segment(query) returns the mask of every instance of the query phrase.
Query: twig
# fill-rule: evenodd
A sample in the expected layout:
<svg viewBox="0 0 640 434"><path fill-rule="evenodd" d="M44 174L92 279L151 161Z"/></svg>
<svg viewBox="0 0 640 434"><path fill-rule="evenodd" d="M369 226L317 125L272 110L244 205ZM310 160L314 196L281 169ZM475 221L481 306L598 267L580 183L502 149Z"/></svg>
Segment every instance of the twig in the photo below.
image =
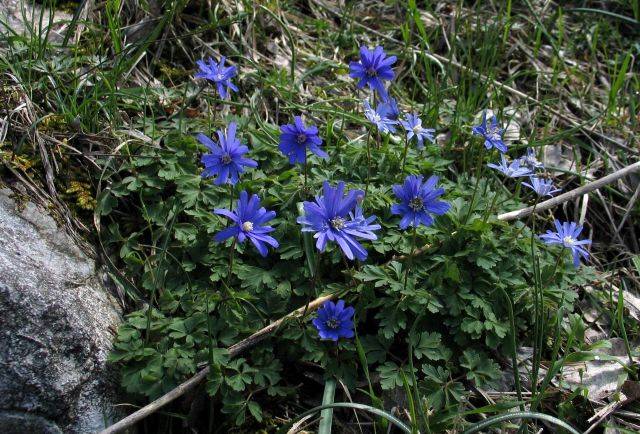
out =
<svg viewBox="0 0 640 434"><path fill-rule="evenodd" d="M600 188L604 186L612 183L629 174L640 171L640 162L636 162L617 171L592 182L543 202L538 203L535 209L536 213L547 210L577 197ZM522 209L498 215L498 220L506 221L515 220L529 215L533 213L534 206L530 206Z"/></svg>
<svg viewBox="0 0 640 434"><path fill-rule="evenodd" d="M138 422L191 390L206 378L209 372L209 366L207 366L189 379L178 386L161 397L109 427L101 431L99 434L114 434L122 431L132 426ZM288 314L256 332L250 336L228 348L229 354L232 357L255 345L276 331L282 324L285 320L300 316L304 311L306 307L302 307ZM337 296L337 294L329 294L318 298L309 303L308 310L313 310L321 306L324 302Z"/></svg>
<svg viewBox="0 0 640 434"><path fill-rule="evenodd" d="M603 422L605 418L614 412L619 408L623 407L630 400L626 398L624 400L618 401L613 402L600 409L595 415L588 420L588 422L593 424L582 434L589 434Z"/></svg>

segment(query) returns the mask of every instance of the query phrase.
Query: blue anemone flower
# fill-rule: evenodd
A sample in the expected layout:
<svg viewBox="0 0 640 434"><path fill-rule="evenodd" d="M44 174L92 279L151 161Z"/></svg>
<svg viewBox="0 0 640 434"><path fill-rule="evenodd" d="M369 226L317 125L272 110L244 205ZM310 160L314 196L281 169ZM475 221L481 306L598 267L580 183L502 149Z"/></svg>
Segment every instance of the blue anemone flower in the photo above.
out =
<svg viewBox="0 0 640 434"><path fill-rule="evenodd" d="M510 163L509 164L504 154L501 154L501 160L500 164L496 164L490 163L486 165L489 167L495 169L499 171L508 177L513 178L533 175L530 169L526 167L521 167L520 160L515 160Z"/></svg>
<svg viewBox="0 0 640 434"><path fill-rule="evenodd" d="M397 103L396 99L392 98L393 97L389 97L380 105L384 105L386 107L387 115L386 117L392 120L398 120L400 116L400 112Z"/></svg>
<svg viewBox="0 0 640 434"><path fill-rule="evenodd" d="M570 249L572 254L574 267L578 268L580 265L580 258L588 259L589 254L582 246L591 244L591 240L578 240L578 237L582 231L583 227L574 222L564 222L562 223L558 220L554 220L556 231L547 230L546 234L540 235L540 238L547 244L552 245L556 244L561 245L565 248Z"/></svg>
<svg viewBox="0 0 640 434"><path fill-rule="evenodd" d="M318 332L321 339L331 340L336 341L340 338L352 338L354 335L354 324L353 322L354 308L350 306L345 307L345 302L341 300L334 304L332 301L326 301L321 308L318 309L317 316L312 322Z"/></svg>
<svg viewBox="0 0 640 434"><path fill-rule="evenodd" d="M439 178L436 176L431 176L423 184L423 176L410 175L406 177L403 185L393 185L392 189L397 198L401 201L399 204L393 204L391 208L391 213L395 215L401 215L402 218L399 225L401 229L405 229L409 226L416 227L421 224L427 226L433 225L434 220L431 214L442 215L446 213L450 208L450 204L437 199L444 194L444 188L436 188Z"/></svg>
<svg viewBox="0 0 640 434"><path fill-rule="evenodd" d="M520 157L521 166L525 166L531 169L532 171L538 169L544 169L544 164L537 159L536 153L533 148L527 148L525 156Z"/></svg>
<svg viewBox="0 0 640 434"><path fill-rule="evenodd" d="M374 111L367 100L363 100L364 109L364 113L368 120L376 126L380 132L385 133L395 133L395 125L399 122L388 117L389 115L389 107L385 104L380 104Z"/></svg>
<svg viewBox="0 0 640 434"><path fill-rule="evenodd" d="M497 148L502 153L507 152L507 147L503 140L504 129L499 128L497 119L495 115L492 115L491 124L487 126L486 110L483 114L483 119L481 124L473 127L472 130L473 134L483 136L485 140L484 145L487 149Z"/></svg>
<svg viewBox="0 0 640 434"><path fill-rule="evenodd" d="M234 66L225 67L224 65L226 58L222 56L219 63L216 63L214 59L210 58L207 60L200 60L196 62L199 66L199 70L195 75L196 78L204 78L214 83L221 98L225 99L230 95L230 91L238 92L238 88L230 81L236 74L236 67Z"/></svg>
<svg viewBox="0 0 640 434"><path fill-rule="evenodd" d="M284 155L288 156L291 164L300 163L306 163L306 154L307 148L312 152L322 158L329 158L328 154L321 149L322 140L318 135L318 129L314 124L306 128L303 121L300 116L294 116L294 124L287 124L280 127L281 131L279 148Z"/></svg>
<svg viewBox="0 0 640 434"><path fill-rule="evenodd" d="M433 143L435 142L434 133L436 129L426 128L422 128L422 121L417 114L406 114L405 119L400 121L400 124L403 126L407 133L407 140L411 140L414 136L416 138L418 146L420 149L424 148L424 139L426 139Z"/></svg>
<svg viewBox="0 0 640 434"><path fill-rule="evenodd" d="M276 214L274 211L267 211L264 207L260 207L260 198L254 193L250 198L246 191L242 191L237 202L236 212L225 209L215 209L213 213L227 217L234 224L214 235L214 240L218 242L222 242L231 237L235 237L239 243L243 243L248 239L252 242L262 256L266 257L268 252L267 245L277 248L279 245L278 241L271 236L266 234L273 232L274 228L264 224L274 218Z"/></svg>
<svg viewBox="0 0 640 434"><path fill-rule="evenodd" d="M205 167L202 173L202 177L217 177L214 182L217 186L228 182L234 186L238 181L240 174L244 172L244 167L257 167L257 162L251 159L242 157L248 152L248 147L240 144L240 141L235 137L237 126L235 122L231 122L228 126L226 134L221 130L217 131L219 143L215 143L212 139L203 134L197 134L198 141L207 147L212 153L202 155L201 160Z"/></svg>
<svg viewBox="0 0 640 434"><path fill-rule="evenodd" d="M360 46L360 61L350 63L350 77L358 79L357 88L363 88L366 84L372 89L378 92L383 100L387 100L387 92L384 86L383 80L392 80L394 77L392 66L397 60L396 56L387 56L382 47L378 46L372 50L365 46Z"/></svg>
<svg viewBox="0 0 640 434"><path fill-rule="evenodd" d="M547 196L552 196L556 193L560 192L562 189L555 189L551 180L542 179L535 176L530 176L530 183L523 182L522 184L530 188L535 191L538 195L542 197Z"/></svg>
<svg viewBox="0 0 640 434"><path fill-rule="evenodd" d="M356 239L376 240L377 238L373 231L380 229L380 225L372 224L375 220L375 216L364 218L361 208L357 205L358 201L365 194L360 190L351 190L345 196L344 191L345 183L340 181L334 189L326 180L323 184L323 196L316 196L314 202L303 201L304 216L298 217L297 222L302 225L302 232L315 232L316 244L317 249L322 252L325 250L328 240L337 243L347 258L351 260L356 258L362 261L366 259L368 253Z"/></svg>

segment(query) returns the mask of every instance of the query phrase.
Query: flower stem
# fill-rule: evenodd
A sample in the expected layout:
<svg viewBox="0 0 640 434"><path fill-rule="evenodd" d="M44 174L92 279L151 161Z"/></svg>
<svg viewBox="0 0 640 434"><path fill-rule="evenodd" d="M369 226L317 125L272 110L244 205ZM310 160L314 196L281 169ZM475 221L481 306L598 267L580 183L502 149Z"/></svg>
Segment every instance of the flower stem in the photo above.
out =
<svg viewBox="0 0 640 434"><path fill-rule="evenodd" d="M205 291L206 309L207 324L208 346L209 359L208 363L210 367L213 363L213 330L210 313L209 300L209 294Z"/></svg>
<svg viewBox="0 0 640 434"><path fill-rule="evenodd" d="M228 275L228 279L230 280L232 276L233 263L234 263L235 248L237 240L234 238L230 248L229 259Z"/></svg>
<svg viewBox="0 0 640 434"><path fill-rule="evenodd" d="M500 186L494 193L494 195L490 206L486 212L484 217L483 219L483 223L487 222L490 215L492 215L497 199L499 192L504 186L507 178L504 178L500 185Z"/></svg>
<svg viewBox="0 0 640 434"><path fill-rule="evenodd" d="M407 153L408 155L409 140L406 136L405 138L405 145L403 155L401 170L401 172L404 172L405 165L406 161Z"/></svg>
<svg viewBox="0 0 640 434"><path fill-rule="evenodd" d="M511 299L507 293L503 288L499 287L499 289L506 300L511 332L510 331L511 338L512 354L511 352L513 372L517 396L518 401L522 401L522 392L517 358L516 337L516 329L513 310L513 304ZM519 410L524 411L524 406L521 402Z"/></svg>
<svg viewBox="0 0 640 434"><path fill-rule="evenodd" d="M371 130L369 130L367 136L367 144L366 142L367 150L367 175L365 187L365 198L367 197L368 189L370 181L371 167L371 157L370 146Z"/></svg>
<svg viewBox="0 0 640 434"><path fill-rule="evenodd" d="M534 275L534 316L535 320L534 329L533 358L531 385L532 397L536 396L539 370L542 352L542 337L544 330L543 318L544 316L544 298L539 275L539 267L535 252L535 214L532 214L532 226L530 242L531 257Z"/></svg>
<svg viewBox="0 0 640 434"><path fill-rule="evenodd" d="M318 297L317 284L319 277L320 261L322 252L319 250L315 256L315 262L313 270L309 269L312 275L311 280L311 287L315 294L316 298ZM308 297L305 307L301 316L301 318L304 318L308 310L311 301ZM309 262L309 266L311 265Z"/></svg>
<svg viewBox="0 0 640 434"><path fill-rule="evenodd" d="M533 206L532 211L527 222L532 218L534 218L531 216L535 215L535 211L537 206L539 202L540 197L536 195L536 199ZM526 224L525 224L517 231L513 239L513 240L517 240L518 236L519 236L526 226ZM532 232L533 234L533 229Z"/></svg>
<svg viewBox="0 0 640 434"><path fill-rule="evenodd" d="M303 190L305 196L306 194L307 189L308 169L308 161L306 153L306 150L305 153L305 160L303 164L304 166L304 177Z"/></svg>
<svg viewBox="0 0 640 434"><path fill-rule="evenodd" d="M476 166L476 175L475 173L476 180L474 189L467 214L465 217L464 222L466 224L473 210L475 205L475 201L480 181L480 177L483 166L482 163L483 156L482 151L482 145L480 145L479 148L477 161Z"/></svg>
<svg viewBox="0 0 640 434"><path fill-rule="evenodd" d="M416 226L413 226L412 235L412 242L411 249L407 262L407 266L405 270L404 282L403 287L403 291L406 291L409 271L412 267L413 263L413 257L415 252L416 246L416 238L417 230Z"/></svg>
<svg viewBox="0 0 640 434"><path fill-rule="evenodd" d="M515 198L518 202L520 200L520 196L521 192L522 184L520 181L516 186L515 193L514 192Z"/></svg>
<svg viewBox="0 0 640 434"><path fill-rule="evenodd" d="M564 252L563 250L560 250L556 259L553 271L544 283L543 287L552 282L553 278L554 278L557 271Z"/></svg>
<svg viewBox="0 0 640 434"><path fill-rule="evenodd" d="M316 297L316 299L319 295L317 289L317 285L319 280L320 268L320 263L321 253L323 253L319 251L316 256L314 271L312 278L311 285Z"/></svg>

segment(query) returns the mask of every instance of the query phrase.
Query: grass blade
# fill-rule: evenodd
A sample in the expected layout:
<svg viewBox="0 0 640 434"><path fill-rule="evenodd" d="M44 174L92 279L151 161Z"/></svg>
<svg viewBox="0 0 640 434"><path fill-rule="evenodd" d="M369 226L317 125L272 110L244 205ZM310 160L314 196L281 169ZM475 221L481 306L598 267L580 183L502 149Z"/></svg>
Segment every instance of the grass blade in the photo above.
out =
<svg viewBox="0 0 640 434"><path fill-rule="evenodd" d="M368 412L386 419L406 434L411 434L411 430L408 426L391 414L387 412L365 404L349 403L342 402L340 403L336 403L315 407L303 413L296 418L285 425L278 431L278 434L284 434L298 421L307 416L318 412L328 408L346 408Z"/></svg>
<svg viewBox="0 0 640 434"><path fill-rule="evenodd" d="M549 415L541 413L527 412L518 412L516 413L510 413L489 418L473 425L462 433L465 434L472 434L478 432L501 422L516 419L528 419L541 420L563 428L572 434L580 434L577 430L565 422L559 419Z"/></svg>
<svg viewBox="0 0 640 434"><path fill-rule="evenodd" d="M333 408L327 407L321 411L321 416L319 424L318 434L331 434L333 412ZM334 402L336 386L336 380L332 377L325 380L325 386L323 395L322 406L327 406L333 404Z"/></svg>

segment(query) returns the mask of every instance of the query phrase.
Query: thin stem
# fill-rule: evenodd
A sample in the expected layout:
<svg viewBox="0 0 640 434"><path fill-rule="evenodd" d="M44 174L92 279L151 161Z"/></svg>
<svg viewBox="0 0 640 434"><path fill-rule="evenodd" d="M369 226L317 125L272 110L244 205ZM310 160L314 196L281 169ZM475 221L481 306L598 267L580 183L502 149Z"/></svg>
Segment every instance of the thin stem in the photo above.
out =
<svg viewBox="0 0 640 434"><path fill-rule="evenodd" d="M490 215L492 214L500 191L504 186L507 178L505 176L502 181L499 188L494 192L494 195L490 206L486 212L484 217L483 219L483 223L486 223Z"/></svg>
<svg viewBox="0 0 640 434"><path fill-rule="evenodd" d="M466 224L472 212L475 205L475 201L478 190L480 179L481 170L483 166L482 163L483 156L482 151L482 147L480 144L479 148L478 157L476 165L476 181L474 189L467 214L465 217L464 222Z"/></svg>
<svg viewBox="0 0 640 434"><path fill-rule="evenodd" d="M304 166L304 180L303 189L305 196L306 194L307 189L308 169L308 163L307 165L308 159L307 160L306 150L305 153L305 160L303 164Z"/></svg>
<svg viewBox="0 0 640 434"><path fill-rule="evenodd" d="M514 192L515 199L516 201L520 201L520 197L522 185L522 183L518 183L516 186L515 193Z"/></svg>
<svg viewBox="0 0 640 434"><path fill-rule="evenodd" d="M230 248L229 259L228 275L228 279L230 280L232 276L232 272L234 260L235 248L237 241L235 237Z"/></svg>
<svg viewBox="0 0 640 434"><path fill-rule="evenodd" d="M535 210L539 202L540 198L540 196L536 196L536 198L532 209L532 213L530 214L530 218L533 218L533 215L535 215ZM516 240L520 234L524 229L527 225L523 225L516 233L513 239ZM532 232L533 234L533 229Z"/></svg>
<svg viewBox="0 0 640 434"><path fill-rule="evenodd" d="M513 302L509 296L503 288L498 288L507 302L507 307L511 331L511 337L512 355L511 353L512 360L513 372L516 389L517 397L518 401L522 401L522 392L519 373L518 363L517 358L516 335L516 329L513 310ZM521 402L520 407L521 411L524 411L524 406Z"/></svg>
<svg viewBox="0 0 640 434"><path fill-rule="evenodd" d="M406 160L406 158L408 153L409 141L408 137L405 136L405 145L403 155L401 170L401 172L405 172L404 171Z"/></svg>
<svg viewBox="0 0 640 434"><path fill-rule="evenodd" d="M207 326L208 342L209 346L208 350L209 354L209 366L211 366L213 362L213 331L210 313L209 300L209 294L205 291L206 308Z"/></svg>
<svg viewBox="0 0 640 434"><path fill-rule="evenodd" d="M535 249L535 222L536 224L535 214L532 214L532 227L530 241L531 257L533 266L534 278L534 306L535 310L534 315L535 319L534 330L534 348L533 355L534 357L532 369L532 377L531 384L532 396L536 396L537 384L542 348L542 343L541 336L543 332L543 326L542 322L543 314L543 298L542 289L540 285L539 276L538 264L536 260Z"/></svg>
<svg viewBox="0 0 640 434"><path fill-rule="evenodd" d="M314 272L311 283L312 288L316 297L318 297L317 284L319 280L320 268L320 264L321 252L318 252L315 263Z"/></svg>
<svg viewBox="0 0 640 434"><path fill-rule="evenodd" d="M416 226L413 226L412 235L412 240L411 251L409 257L408 256L407 266L405 270L404 282L403 286L403 290L406 291L409 272L413 264L413 257L415 252L416 244L416 236L417 230Z"/></svg>
<svg viewBox="0 0 640 434"><path fill-rule="evenodd" d="M316 294L316 298L317 296L316 286L317 282L319 273L320 264L320 260L322 252L319 250L315 256L315 266L313 272L311 283L312 288ZM307 302L302 313L301 317L304 318L306 314L310 304L311 300L307 300Z"/></svg>
<svg viewBox="0 0 640 434"><path fill-rule="evenodd" d="M365 199L367 196L370 181L371 167L371 157L370 146L371 130L369 130L367 136L367 144L366 142L367 150L367 177L365 187Z"/></svg>
<svg viewBox="0 0 640 434"><path fill-rule="evenodd" d="M554 278L564 253L564 250L560 250L556 259L553 271L551 274L544 283L543 287L552 282L553 278Z"/></svg>
<svg viewBox="0 0 640 434"><path fill-rule="evenodd" d="M560 337L562 325L562 320L564 311L563 307L564 301L564 296L563 294L559 309L556 315L556 329L553 341L554 343L550 360L550 369L548 369L537 395L531 404L531 411L535 411L541 402L545 392L554 374L555 376L553 367L556 362L562 341Z"/></svg>
<svg viewBox="0 0 640 434"><path fill-rule="evenodd" d="M230 283L232 276L232 271L234 259L235 247L238 239L234 237L232 244L230 248L228 274L227 278ZM232 211L233 207L233 200L234 188L233 184L229 184L229 191L230 201L229 210ZM231 296L230 288L225 284L226 289L228 290Z"/></svg>

